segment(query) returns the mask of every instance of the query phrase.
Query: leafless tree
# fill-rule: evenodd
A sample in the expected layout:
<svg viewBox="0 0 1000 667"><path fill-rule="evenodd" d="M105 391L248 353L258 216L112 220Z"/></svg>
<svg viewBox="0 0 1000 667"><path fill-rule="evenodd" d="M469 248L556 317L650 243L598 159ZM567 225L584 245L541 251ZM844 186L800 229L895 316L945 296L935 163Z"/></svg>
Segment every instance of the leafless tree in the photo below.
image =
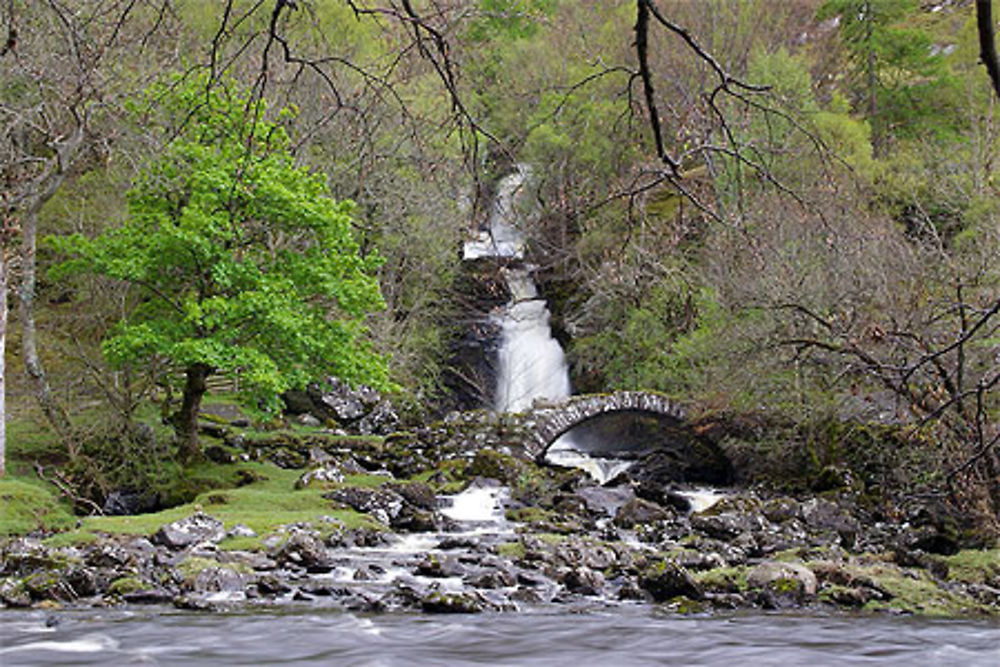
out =
<svg viewBox="0 0 1000 667"><path fill-rule="evenodd" d="M45 417L74 455L75 449L66 410L54 399L39 350L36 320L38 223L40 211L73 176L87 164L104 158L115 136L114 119L127 92L122 77L142 81L141 66L150 64L150 49L172 12L170 0L21 1L9 0L0 10L0 19L6 27L7 38L0 54L0 73L6 85L6 95L0 102L0 169L5 197L2 203L4 220L9 221L4 247L10 261L7 268L15 277L24 364Z"/></svg>

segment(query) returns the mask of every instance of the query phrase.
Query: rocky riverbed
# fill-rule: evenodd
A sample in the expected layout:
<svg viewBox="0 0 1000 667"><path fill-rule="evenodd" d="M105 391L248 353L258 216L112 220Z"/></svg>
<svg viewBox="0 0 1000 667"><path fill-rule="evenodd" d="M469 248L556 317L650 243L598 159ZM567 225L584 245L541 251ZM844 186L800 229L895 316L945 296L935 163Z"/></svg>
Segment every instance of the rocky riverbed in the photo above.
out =
<svg viewBox="0 0 1000 667"><path fill-rule="evenodd" d="M370 520L364 527L350 526L331 516L287 524L266 535L216 519L209 504L143 535L98 533L86 542L60 545L44 535L10 538L1 544L0 599L5 607L155 604L202 610L299 602L362 611L420 610L430 613L513 611L536 605L615 605L658 604L687 614L719 609L816 607L954 616L1000 615L1000 550L970 546L949 520L929 505L918 505L898 517L847 486L820 494L790 495L750 488L726 487L707 495L678 480L656 477L656 456L638 461L627 472L601 486L580 471L544 465L511 454L496 435L455 439L453 426L378 441L325 446L322 438L249 443L234 438L226 455L301 468L296 488L322 489L331 511L350 509ZM359 472L365 474L363 485L349 481Z"/></svg>

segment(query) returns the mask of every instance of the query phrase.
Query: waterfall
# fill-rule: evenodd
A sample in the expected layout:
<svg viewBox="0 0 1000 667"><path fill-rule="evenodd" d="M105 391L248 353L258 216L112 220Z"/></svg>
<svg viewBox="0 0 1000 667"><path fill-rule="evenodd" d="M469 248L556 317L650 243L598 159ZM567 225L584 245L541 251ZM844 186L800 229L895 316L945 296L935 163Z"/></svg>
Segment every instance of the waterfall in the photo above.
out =
<svg viewBox="0 0 1000 667"><path fill-rule="evenodd" d="M516 205L517 197L530 176L530 167L518 165L516 171L500 181L489 222L489 230L481 233L478 238L465 244L463 255L467 260L485 257L516 259L516 267L504 267L502 274L512 297L498 316L501 332L495 403L495 410L502 412L519 412L531 407L536 399L559 400L570 396L570 386L565 355L560 345L551 335L550 314L545 301L539 297L531 274L533 266L523 264L524 238L519 228L520 218Z"/></svg>
<svg viewBox="0 0 1000 667"><path fill-rule="evenodd" d="M566 361L562 347L550 334L550 314L545 301L538 297L534 283L527 269L512 269L503 271L513 298L505 308L501 320L501 344L499 354L498 380L495 406L498 411L519 412L530 408L536 399L560 400L570 396L570 386Z"/></svg>

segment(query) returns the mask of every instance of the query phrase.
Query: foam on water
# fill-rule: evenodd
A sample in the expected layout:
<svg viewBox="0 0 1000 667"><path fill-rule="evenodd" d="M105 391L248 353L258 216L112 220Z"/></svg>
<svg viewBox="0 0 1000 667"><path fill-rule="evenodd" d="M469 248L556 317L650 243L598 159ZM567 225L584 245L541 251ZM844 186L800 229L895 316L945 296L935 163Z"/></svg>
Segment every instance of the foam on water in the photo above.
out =
<svg viewBox="0 0 1000 667"><path fill-rule="evenodd" d="M573 448L572 444L562 441L558 447L554 446L549 449L545 456L546 462L566 467L573 467L583 470L592 478L600 484L604 484L630 469L635 462L620 459L592 457L577 449Z"/></svg>
<svg viewBox="0 0 1000 667"><path fill-rule="evenodd" d="M507 487L488 487L472 485L461 493L451 496L442 496L441 500L444 505L439 511L444 515L458 522L505 524L503 502L508 493Z"/></svg>
<svg viewBox="0 0 1000 667"><path fill-rule="evenodd" d="M49 651L79 654L94 653L117 650L119 646L118 642L109 636L101 634L94 634L81 637L77 639L62 641L49 640L32 642L17 646L6 648L0 648L0 655L22 652Z"/></svg>
<svg viewBox="0 0 1000 667"><path fill-rule="evenodd" d="M718 490L706 487L700 487L692 490L683 490L676 492L680 495L686 498L691 504L691 512L695 513L703 511L713 506L728 495Z"/></svg>

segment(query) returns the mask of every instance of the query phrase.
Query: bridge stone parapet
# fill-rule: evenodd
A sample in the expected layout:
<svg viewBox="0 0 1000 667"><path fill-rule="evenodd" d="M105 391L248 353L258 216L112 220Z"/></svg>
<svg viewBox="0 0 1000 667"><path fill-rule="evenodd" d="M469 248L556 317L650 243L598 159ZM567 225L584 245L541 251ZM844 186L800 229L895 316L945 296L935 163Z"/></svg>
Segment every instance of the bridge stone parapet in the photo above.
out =
<svg viewBox="0 0 1000 667"><path fill-rule="evenodd" d="M542 456L549 445L565 432L578 425L599 415L616 412L636 412L649 413L682 421L685 417L683 409L668 397L660 393L639 391L620 391L608 394L585 394L573 396L562 402L553 404L545 403L537 403L528 414L532 424L529 440L526 444L530 456L537 457Z"/></svg>

